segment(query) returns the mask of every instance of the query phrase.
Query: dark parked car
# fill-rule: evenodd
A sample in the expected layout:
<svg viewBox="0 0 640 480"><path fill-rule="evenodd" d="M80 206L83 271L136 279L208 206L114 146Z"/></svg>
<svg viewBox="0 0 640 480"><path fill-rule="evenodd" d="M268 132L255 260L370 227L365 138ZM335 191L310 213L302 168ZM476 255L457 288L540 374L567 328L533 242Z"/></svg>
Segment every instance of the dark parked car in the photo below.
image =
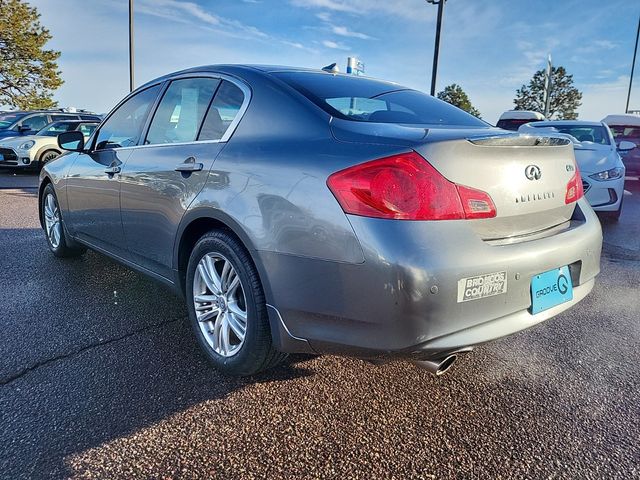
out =
<svg viewBox="0 0 640 480"><path fill-rule="evenodd" d="M602 236L599 223L584 197L570 140L538 136L523 136L494 128L459 109L420 92L373 79L283 67L211 66L183 71L154 80L131 93L109 115L86 142L79 131L60 134L59 145L72 152L48 163L40 173L40 217L51 252L60 257L82 254L88 246L169 285L186 298L192 327L204 352L218 369L233 374L251 374L276 364L286 352L335 353L370 358L406 358L439 374L475 345L528 328L573 306L590 292L599 269Z"/></svg>

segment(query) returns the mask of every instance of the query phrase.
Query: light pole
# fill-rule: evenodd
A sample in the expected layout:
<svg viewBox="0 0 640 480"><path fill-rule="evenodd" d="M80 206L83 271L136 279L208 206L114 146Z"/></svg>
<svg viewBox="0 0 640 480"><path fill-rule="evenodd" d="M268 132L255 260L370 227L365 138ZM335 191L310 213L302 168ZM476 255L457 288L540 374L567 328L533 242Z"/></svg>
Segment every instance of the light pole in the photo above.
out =
<svg viewBox="0 0 640 480"><path fill-rule="evenodd" d="M134 29L133 10L133 4L134 0L129 0L129 63L130 85L130 91L134 91L134 34L133 27Z"/></svg>
<svg viewBox="0 0 640 480"><path fill-rule="evenodd" d="M632 64L629 86L626 104L625 113L628 113L629 109L629 105L632 86L633 81L634 71L638 46L638 40L640 36L640 18L639 16L637 33Z"/></svg>
<svg viewBox="0 0 640 480"><path fill-rule="evenodd" d="M435 96L438 61L441 29L443 16L444 6L446 0L426 0L427 2L438 6L436 30L434 49L433 65L432 69L431 90L430 92L432 96Z"/></svg>

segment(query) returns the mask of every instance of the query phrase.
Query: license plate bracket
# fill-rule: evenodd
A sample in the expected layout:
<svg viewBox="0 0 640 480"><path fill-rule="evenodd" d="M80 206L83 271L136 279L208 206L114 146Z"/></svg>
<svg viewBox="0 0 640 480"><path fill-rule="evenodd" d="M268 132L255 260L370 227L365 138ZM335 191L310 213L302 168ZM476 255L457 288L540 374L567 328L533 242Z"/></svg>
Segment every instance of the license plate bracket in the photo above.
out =
<svg viewBox="0 0 640 480"><path fill-rule="evenodd" d="M535 314L572 300L573 298L573 287L570 272L568 266L563 266L534 276L531 281L531 296L532 300L531 313Z"/></svg>

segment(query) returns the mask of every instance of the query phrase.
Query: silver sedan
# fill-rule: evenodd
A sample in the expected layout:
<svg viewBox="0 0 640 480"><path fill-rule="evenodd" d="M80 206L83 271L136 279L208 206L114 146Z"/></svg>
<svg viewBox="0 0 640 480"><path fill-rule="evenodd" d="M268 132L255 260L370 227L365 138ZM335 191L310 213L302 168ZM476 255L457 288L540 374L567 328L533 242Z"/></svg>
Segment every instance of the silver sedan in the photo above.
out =
<svg viewBox="0 0 640 480"><path fill-rule="evenodd" d="M86 143L80 132L61 133L57 143L70 152L47 164L40 176L40 215L50 250L59 257L80 255L89 247L173 287L186 298L193 330L204 352L216 367L229 374L248 375L273 366L289 352L345 354L379 361L402 357L440 374L476 345L523 330L569 309L590 293L599 270L602 236L599 222L585 199L570 140L505 132L419 91L373 79L295 68L234 65L201 67L166 75L137 89L116 106Z"/></svg>

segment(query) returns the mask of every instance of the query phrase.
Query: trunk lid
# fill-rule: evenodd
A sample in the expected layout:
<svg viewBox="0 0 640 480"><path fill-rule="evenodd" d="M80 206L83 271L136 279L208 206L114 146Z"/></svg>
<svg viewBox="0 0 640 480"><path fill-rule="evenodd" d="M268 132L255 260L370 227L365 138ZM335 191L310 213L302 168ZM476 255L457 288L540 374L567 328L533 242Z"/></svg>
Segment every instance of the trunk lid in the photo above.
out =
<svg viewBox="0 0 640 480"><path fill-rule="evenodd" d="M497 240L529 236L547 230L554 232L556 227L565 224L572 218L576 203L565 204L567 184L575 173L575 157L572 143L569 139L544 136L522 135L491 128L472 129L440 128L429 129L423 127L343 121L337 121L332 120L332 131L336 139L343 141L388 144L409 147L417 152L450 181L486 192L491 196L497 211L495 218L468 220L479 237L485 240Z"/></svg>
<svg viewBox="0 0 640 480"><path fill-rule="evenodd" d="M484 191L490 195L496 207L496 218L473 220L473 228L481 238L490 240L529 235L566 223L573 215L575 203L565 204L567 184L575 173L575 160L573 146L569 140L565 139L534 136L511 135L507 136L463 139L440 141L420 145L414 148L450 181Z"/></svg>

